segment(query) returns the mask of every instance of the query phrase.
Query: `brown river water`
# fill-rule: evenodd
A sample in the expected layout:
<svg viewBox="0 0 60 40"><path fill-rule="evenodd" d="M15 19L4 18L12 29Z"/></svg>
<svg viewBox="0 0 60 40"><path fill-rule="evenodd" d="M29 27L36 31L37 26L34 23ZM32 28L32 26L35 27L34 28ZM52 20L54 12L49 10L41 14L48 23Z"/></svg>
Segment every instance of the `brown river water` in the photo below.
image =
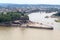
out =
<svg viewBox="0 0 60 40"><path fill-rule="evenodd" d="M39 29L27 28L14 27L0 27L0 40L60 40L60 31L58 30L49 30Z"/></svg>

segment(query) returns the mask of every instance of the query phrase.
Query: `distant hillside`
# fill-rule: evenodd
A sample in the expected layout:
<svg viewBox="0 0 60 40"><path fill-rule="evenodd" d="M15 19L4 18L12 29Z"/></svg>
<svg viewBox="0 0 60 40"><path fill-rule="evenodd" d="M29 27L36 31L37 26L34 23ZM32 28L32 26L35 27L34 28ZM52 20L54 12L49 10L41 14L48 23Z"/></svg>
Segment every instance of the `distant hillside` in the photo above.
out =
<svg viewBox="0 0 60 40"><path fill-rule="evenodd" d="M4 3L0 3L0 8L3 7L9 8L7 7L11 8L15 8L13 7L19 8L23 8L32 7L43 8L56 8L60 9L60 5L53 5L41 4L33 5L35 4L10 4Z"/></svg>

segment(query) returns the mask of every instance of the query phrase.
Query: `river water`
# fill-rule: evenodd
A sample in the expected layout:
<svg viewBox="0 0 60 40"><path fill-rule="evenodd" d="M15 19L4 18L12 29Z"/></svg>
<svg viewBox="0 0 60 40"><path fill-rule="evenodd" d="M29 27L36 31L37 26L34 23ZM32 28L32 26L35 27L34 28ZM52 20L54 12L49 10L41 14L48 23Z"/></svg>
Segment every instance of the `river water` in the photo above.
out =
<svg viewBox="0 0 60 40"><path fill-rule="evenodd" d="M43 24L48 26L48 27L52 26L54 29L55 30L60 30L60 23L59 22L55 22L55 20L59 19L57 18L52 18L51 16L54 14L56 14L56 12L48 13L43 13L45 12L39 13L41 12L35 12L37 13L32 13L27 16L29 16L29 20L34 21L32 22L36 22L43 23ZM45 17L48 16L48 18Z"/></svg>
<svg viewBox="0 0 60 40"><path fill-rule="evenodd" d="M40 16L40 13L38 12L38 14L36 13L34 14L34 13L29 14L30 16L29 15L31 21L34 21L34 22L42 22L43 23L44 22L44 24L48 25L49 26L52 25L55 29L54 30L45 30L46 29L20 28L20 27L0 27L0 40L60 40L60 30L59 30L60 28L59 28L60 23L56 23L56 22L52 21L53 19L55 19L54 17L52 20L51 18L48 18L48 20L46 19L45 20L47 20L45 24L45 21L44 20L42 20L42 18L44 19L42 16ZM31 19L31 16L33 16L32 18L34 18L34 19ZM48 21L49 19L51 19L50 21ZM53 22L53 25L51 24ZM49 22L48 24L47 22ZM37 20L39 20L37 21ZM33 15L32 15L33 14ZM39 14L39 15L38 14ZM42 15L43 15L43 14ZM36 16L36 17L35 16ZM40 16L40 17L39 17ZM35 17L35 18L34 17ZM41 19L40 19L41 18Z"/></svg>

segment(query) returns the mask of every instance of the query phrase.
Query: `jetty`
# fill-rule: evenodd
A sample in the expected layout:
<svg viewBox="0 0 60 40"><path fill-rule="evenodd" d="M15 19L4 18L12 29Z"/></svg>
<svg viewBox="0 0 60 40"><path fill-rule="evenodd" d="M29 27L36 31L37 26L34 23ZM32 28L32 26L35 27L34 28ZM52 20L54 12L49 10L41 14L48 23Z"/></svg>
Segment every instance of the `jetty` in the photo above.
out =
<svg viewBox="0 0 60 40"><path fill-rule="evenodd" d="M31 28L40 29L52 30L53 30L53 27L44 27L32 26L27 26L27 28Z"/></svg>
<svg viewBox="0 0 60 40"><path fill-rule="evenodd" d="M31 28L40 29L52 30L53 30L53 27L52 26L48 26L41 23L37 23L34 22L30 23L29 23L21 25L21 27L25 28L23 27L27 28Z"/></svg>

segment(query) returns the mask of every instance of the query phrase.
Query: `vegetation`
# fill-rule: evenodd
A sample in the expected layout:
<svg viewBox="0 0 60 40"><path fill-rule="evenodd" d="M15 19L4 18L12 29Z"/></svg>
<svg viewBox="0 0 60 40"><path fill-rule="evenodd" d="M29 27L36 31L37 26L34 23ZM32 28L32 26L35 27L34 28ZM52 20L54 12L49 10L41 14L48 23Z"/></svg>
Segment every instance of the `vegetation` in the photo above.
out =
<svg viewBox="0 0 60 40"><path fill-rule="evenodd" d="M26 19L27 18L28 20L28 16L24 14L16 12L9 12L5 13L4 12L0 13L0 23L4 22L8 22L16 20L20 20L25 18ZM23 17L23 18L22 19L22 17Z"/></svg>

